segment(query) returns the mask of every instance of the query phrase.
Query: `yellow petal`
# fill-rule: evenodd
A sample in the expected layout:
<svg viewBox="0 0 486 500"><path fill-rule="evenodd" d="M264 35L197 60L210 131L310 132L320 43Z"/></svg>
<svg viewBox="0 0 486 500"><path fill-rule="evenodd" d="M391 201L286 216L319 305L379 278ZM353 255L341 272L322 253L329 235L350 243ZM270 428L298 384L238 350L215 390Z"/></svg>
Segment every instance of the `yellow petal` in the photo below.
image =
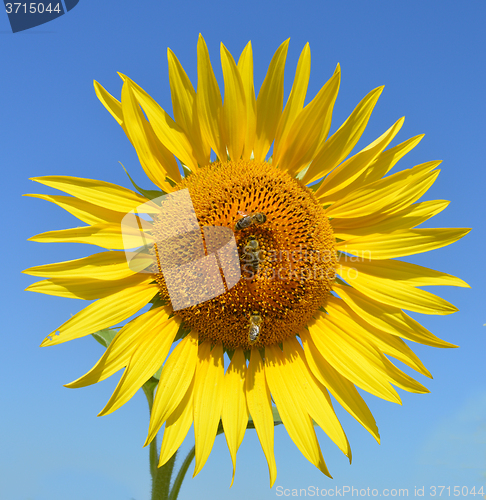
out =
<svg viewBox="0 0 486 500"><path fill-rule="evenodd" d="M97 224L92 226L80 227L41 233L30 238L27 240L48 243L55 242L92 244L107 249L114 249L116 250L134 248L141 245L140 233L132 228L124 228L122 235L121 225L105 224ZM153 241L152 237L146 234L145 238L148 243Z"/></svg>
<svg viewBox="0 0 486 500"><path fill-rule="evenodd" d="M123 217L123 214L95 205L74 197L53 195L35 194L25 194L24 196L37 198L52 202L64 209L79 219L88 224L93 225L103 223L120 223Z"/></svg>
<svg viewBox="0 0 486 500"><path fill-rule="evenodd" d="M295 381L291 374L288 366L289 362L284 356L278 346L267 346L265 349L265 374L273 398L275 402L284 425L290 437L305 457L323 473L331 477L324 461L311 419L306 410L302 407L300 398L296 397L294 383Z"/></svg>
<svg viewBox="0 0 486 500"><path fill-rule="evenodd" d="M339 200L343 189L357 179L389 144L399 131L403 124L405 118L401 118L383 134L372 143L331 172L325 179L316 192L316 196L325 193L325 198L327 202Z"/></svg>
<svg viewBox="0 0 486 500"><path fill-rule="evenodd" d="M353 192L381 179L402 157L416 146L424 136L420 135L412 138L402 143L379 154L375 160L371 162L362 174L345 187L340 189L338 195L334 194L334 199L342 198ZM319 189L321 195L326 195L323 191Z"/></svg>
<svg viewBox="0 0 486 500"><path fill-rule="evenodd" d="M121 103L110 94L96 81L94 81L94 86L96 95L105 107L115 119L121 127L122 127L126 130L124 126L123 113L121 106Z"/></svg>
<svg viewBox="0 0 486 500"><path fill-rule="evenodd" d="M363 188L351 193L332 204L326 211L327 217L338 218L351 218L374 214L394 213L407 207L420 198L436 180L440 170L432 171L441 161L435 161L415 166L414 168L402 171L370 184ZM317 197L324 205L335 201L333 196L327 197L326 192Z"/></svg>
<svg viewBox="0 0 486 500"><path fill-rule="evenodd" d="M306 362L303 349L295 337L283 341L283 356L287 362L288 370L288 376L293 377L294 393L296 397L301 398L303 407L307 410L310 416L340 449L349 459L351 464L351 450L347 438L335 413L329 396L326 389L312 374L309 367Z"/></svg>
<svg viewBox="0 0 486 500"><path fill-rule="evenodd" d="M342 251L363 258L369 258L375 260L389 259L411 255L432 250L446 246L458 240L469 233L470 229L466 228L433 228L429 229L423 229L401 230L386 234L375 234L368 236L360 237L345 241L336 244L336 250Z"/></svg>
<svg viewBox="0 0 486 500"><path fill-rule="evenodd" d="M362 184L368 184L380 179L387 174L392 167L404 156L414 148L422 139L425 135L421 135L415 136L381 153L372 163L363 176L363 179L360 179Z"/></svg>
<svg viewBox="0 0 486 500"><path fill-rule="evenodd" d="M179 448L184 440L193 422L193 411L194 379L185 393L181 402L173 413L169 417L166 423L161 448L158 467L160 467L168 461Z"/></svg>
<svg viewBox="0 0 486 500"><path fill-rule="evenodd" d="M137 141L141 134L144 138L142 142L143 150L148 149L153 155L153 159L156 164L158 169L168 174L168 176L176 182L181 179L176 160L172 154L157 138L150 123L143 119L140 124L144 128L139 132L137 132L136 124L129 123L131 119L125 103L125 117L121 103L107 92L99 83L95 81L95 89L97 96L123 129L128 138L132 144L137 150L137 154L141 155L138 149L140 141ZM170 185L165 183L165 174L161 178L161 187L168 192L173 190ZM147 164L148 171L146 170L147 175L153 175L148 173L154 168L149 164ZM133 135L134 131L137 135L134 139ZM145 169L144 165L141 157L141 162Z"/></svg>
<svg viewBox="0 0 486 500"><path fill-rule="evenodd" d="M243 440L248 420L248 410L246 401L245 388L246 375L247 369L245 356L242 349L238 348L234 353L224 379L224 395L222 413L222 421L226 440L233 464L233 474L230 487L232 486L234 479L236 464L236 455L239 447Z"/></svg>
<svg viewBox="0 0 486 500"><path fill-rule="evenodd" d="M273 162L279 165L281 150L285 148L286 142L291 128L298 114L302 111L304 104L310 75L311 61L311 55L309 43L307 43L304 48L299 58L291 91L277 128L274 147Z"/></svg>
<svg viewBox="0 0 486 500"><path fill-rule="evenodd" d="M155 330L160 331L161 327L169 318L171 311L170 307L159 307L138 316L123 327L117 334L95 366L86 374L65 386L69 388L78 388L88 386L103 380L111 376L122 368L127 366L135 350L139 344L139 339L143 337L149 332Z"/></svg>
<svg viewBox="0 0 486 500"><path fill-rule="evenodd" d="M332 394L341 405L362 425L373 435L378 442L380 441L378 430L374 417L364 401L352 383L346 378L340 375L323 357L313 342L308 331L305 328L300 334L303 343L306 359L313 374Z"/></svg>
<svg viewBox="0 0 486 500"><path fill-rule="evenodd" d="M329 314L322 318L318 318L313 324L309 325L309 331L312 339L321 354L335 370L359 387L383 399L397 403L401 403L400 399L394 388L389 383L385 366L386 358L371 346L357 341L349 337L349 334L333 322Z"/></svg>
<svg viewBox="0 0 486 500"><path fill-rule="evenodd" d="M368 335L363 334L349 316L347 321L343 319L343 315L333 314L330 311L324 318L322 323L326 326L326 335L329 336L329 330L336 330L351 347L350 352L359 345L359 350L363 353L363 348L376 351L370 357L369 353L364 355L371 363L370 376L375 371L375 377L379 377L383 380L387 380L398 387L411 392L422 393L426 393L430 391L417 381L400 370L384 356L380 352L376 341ZM377 353L380 359L376 358ZM334 307L334 312L338 309ZM363 365L367 364L366 360ZM336 301L333 305L336 306Z"/></svg>
<svg viewBox="0 0 486 500"><path fill-rule="evenodd" d="M274 139L278 124L281 116L283 104L284 80L284 72L289 40L285 40L277 50L272 59L265 78L258 95L257 102L257 112L256 135L254 150L254 157L256 161L264 161L267 154Z"/></svg>
<svg viewBox="0 0 486 500"><path fill-rule="evenodd" d="M386 278L408 284L414 286L436 286L441 285L465 287L470 287L467 283L460 279L454 276L427 268L406 262L391 260L378 260L372 261L364 260L340 254L339 261L375 277Z"/></svg>
<svg viewBox="0 0 486 500"><path fill-rule="evenodd" d="M445 300L429 292L414 287L405 283L396 281L392 279L377 277L366 273L366 266L353 266L353 262L348 265L341 263L336 270L339 275L352 286L368 296L375 301L393 306L398 308L425 314L436 314L441 315L450 314L457 311L457 308Z"/></svg>
<svg viewBox="0 0 486 500"><path fill-rule="evenodd" d="M326 311L341 322L346 328L349 333L362 338L376 347L380 351L397 359L413 369L426 376L431 378L431 374L425 367L419 359L402 339L374 327L366 322L349 307L343 300L333 296L329 296L326 306Z"/></svg>
<svg viewBox="0 0 486 500"><path fill-rule="evenodd" d="M128 266L127 260L125 252L110 251L98 253L84 258L29 268L22 272L29 275L44 277L81 278L88 278L94 280L116 280L125 278L131 276L137 272L137 269L133 269ZM139 270L142 270L147 265L151 263L152 259L147 258L140 265Z"/></svg>
<svg viewBox="0 0 486 500"><path fill-rule="evenodd" d="M194 392L194 422L195 444L196 450L195 455L196 463L193 477L197 475L204 465L211 451L217 431L222 409L224 389L224 355L222 345L217 343L211 351L210 342L204 342L199 346L198 355L198 365L196 371L196 376Z"/></svg>
<svg viewBox="0 0 486 500"><path fill-rule="evenodd" d="M150 301L158 291L158 287L156 284L148 285L144 283L121 291L117 293L101 299L89 305L72 317L46 337L40 346L54 345L85 336L100 330L117 324L136 313Z"/></svg>
<svg viewBox="0 0 486 500"><path fill-rule="evenodd" d="M248 367L245 387L248 409L251 415L260 443L268 464L270 480L270 487L272 487L276 479L277 473L274 451L274 422L272 410L272 405L270 393L265 376L263 360L258 350L252 349L250 360Z"/></svg>
<svg viewBox="0 0 486 500"><path fill-rule="evenodd" d="M411 318L398 308L378 303L365 295L349 286L334 284L333 289L345 302L349 307L365 321L371 325L381 330L400 337L419 343L436 347L457 347L444 341L435 336L419 323Z"/></svg>
<svg viewBox="0 0 486 500"><path fill-rule="evenodd" d="M202 138L197 114L196 93L193 86L178 59L172 51L168 48L169 80L170 84L174 117L176 122L183 128L189 138L190 137L198 163L202 166L209 164L210 156L210 144Z"/></svg>
<svg viewBox="0 0 486 500"><path fill-rule="evenodd" d="M233 160L239 160L243 151L247 128L246 119L246 107L245 94L241 77L238 70L235 62L232 56L223 44L221 44L221 58L225 87L224 100L222 112L222 128L223 134L230 158Z"/></svg>
<svg viewBox="0 0 486 500"><path fill-rule="evenodd" d="M249 42L243 51L239 59L237 67L241 76L245 97L247 121L247 126L244 144L243 159L248 160L251 158L255 139L256 129L256 102L254 86L253 71L253 58L251 42Z"/></svg>
<svg viewBox="0 0 486 500"><path fill-rule="evenodd" d="M378 214L362 217L350 219L333 219L331 223L333 227L333 231L336 238L345 239L350 239L355 237L378 233L389 233L401 229L411 229L421 224L432 217L438 214L448 206L450 202L443 200L433 200L425 202L416 203L404 209L390 215Z"/></svg>
<svg viewBox="0 0 486 500"><path fill-rule="evenodd" d="M155 279L151 274L138 274L119 280L95 280L87 278L74 279L70 278L54 278L37 282L27 287L25 291L29 291L68 298L73 298L87 300L92 300L106 297L127 288L144 283L149 283Z"/></svg>
<svg viewBox="0 0 486 500"><path fill-rule="evenodd" d="M302 182L308 184L324 176L340 164L347 156L354 147L360 138L367 124L372 111L384 87L378 87L369 93L358 105L342 126L324 143L303 177Z"/></svg>
<svg viewBox="0 0 486 500"><path fill-rule="evenodd" d="M284 170L288 171L290 175L295 175L300 169L311 161L320 143L326 138L331 125L332 113L335 101L338 93L341 75L339 65L333 76L321 89L314 99L298 114L291 128L285 145L282 147L281 158L278 165Z"/></svg>
<svg viewBox="0 0 486 500"><path fill-rule="evenodd" d="M124 82L128 84L132 90L138 102L143 109L155 134L161 143L175 156L183 163L193 169L197 168L197 163L192 145L182 129L159 105L156 101L139 86L125 75L118 73ZM175 171L171 175L175 175Z"/></svg>
<svg viewBox="0 0 486 500"><path fill-rule="evenodd" d="M207 47L203 37L200 33L197 48L197 68L198 74L197 97L197 109L199 122L203 138L208 142L219 159L226 160L226 150L221 132L222 106L221 94L212 68Z"/></svg>
<svg viewBox="0 0 486 500"><path fill-rule="evenodd" d="M136 151L141 164L145 172L151 181L157 186L167 192L174 190L166 179L169 170L159 161L157 149L155 145L155 135L150 125L145 118L131 88L129 83L125 81L122 88L122 100L121 100L125 126L129 137ZM172 172L178 171L177 163L172 155ZM176 181L180 180L180 173L174 180Z"/></svg>
<svg viewBox="0 0 486 500"><path fill-rule="evenodd" d="M139 206L143 204L147 208L151 206L148 199L126 188L102 181L96 180L64 176L45 176L30 179L48 186L65 192L80 199L98 206L118 212L127 213ZM157 207L153 204L153 209L150 213L157 212Z"/></svg>
<svg viewBox="0 0 486 500"><path fill-rule="evenodd" d="M170 318L163 323L157 328L149 331L145 331L143 335L138 335L138 344L130 359L129 363L126 369L110 399L98 416L106 415L118 409L130 399L146 381L150 379L163 363L166 358L179 327L180 322Z"/></svg>
<svg viewBox="0 0 486 500"><path fill-rule="evenodd" d="M189 387L194 377L197 359L198 337L195 332L190 332L174 349L165 363L162 370L153 404L147 438L144 447L153 440L162 425L172 413L176 410Z"/></svg>

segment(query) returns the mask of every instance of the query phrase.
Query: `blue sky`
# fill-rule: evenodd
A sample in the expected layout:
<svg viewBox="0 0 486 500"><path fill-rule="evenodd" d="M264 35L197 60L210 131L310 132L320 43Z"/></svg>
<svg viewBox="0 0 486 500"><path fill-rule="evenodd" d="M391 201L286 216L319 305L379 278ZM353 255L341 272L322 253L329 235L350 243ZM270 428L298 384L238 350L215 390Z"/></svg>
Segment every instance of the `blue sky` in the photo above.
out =
<svg viewBox="0 0 486 500"><path fill-rule="evenodd" d="M2 294L1 407L0 499L11 500L141 500L149 498L148 450L143 448L149 413L142 393L112 415L96 418L116 385L117 377L85 389L69 390L62 386L90 369L103 351L91 336L51 348L38 348L43 337L83 307L81 302L22 291L34 280L19 272L27 267L85 256L90 250L81 245L28 243L27 238L40 232L78 225L74 218L42 200L21 197L22 193L47 192L27 179L32 176L65 175L100 179L129 187L120 160L142 186L151 188L125 135L96 98L92 83L94 78L118 97L122 86L116 71L125 73L147 90L167 110L171 110L166 47L174 51L195 84L197 33L204 34L220 82L219 45L221 40L236 57L251 39L255 58L255 86L260 86L273 53L283 40L291 37L286 76L287 95L300 51L308 41L313 54L309 96L313 96L341 63L342 80L331 132L337 128L365 94L382 83L386 86L358 148L375 139L404 114L406 121L394 144L421 133L427 134L418 147L398 164L402 168L442 158L442 174L423 199L451 199L451 204L428 227L473 227L471 234L452 246L406 260L456 275L468 282L472 289L434 289L461 310L449 317L415 316L436 335L461 347L449 350L412 346L435 378L421 381L432 391L427 396L402 393L403 407L365 396L378 424L383 444L379 445L345 412L337 409L353 449L352 465L321 432L323 454L334 479L328 479L304 459L281 426L276 431L277 481L270 491L266 463L254 431L248 431L239 453L235 483L230 491L231 463L223 436L218 437L205 469L193 480L189 473L179 498L222 499L275 498L280 490L306 488L407 488L424 487L426 497L433 486L486 487L486 392L484 364L486 327L484 245L485 150L485 2L350 0L225 2L221 1L133 2L81 0L71 12L45 25L12 35L6 14L0 13L0 153L2 199L5 204L4 263ZM189 436L183 450L192 446Z"/></svg>

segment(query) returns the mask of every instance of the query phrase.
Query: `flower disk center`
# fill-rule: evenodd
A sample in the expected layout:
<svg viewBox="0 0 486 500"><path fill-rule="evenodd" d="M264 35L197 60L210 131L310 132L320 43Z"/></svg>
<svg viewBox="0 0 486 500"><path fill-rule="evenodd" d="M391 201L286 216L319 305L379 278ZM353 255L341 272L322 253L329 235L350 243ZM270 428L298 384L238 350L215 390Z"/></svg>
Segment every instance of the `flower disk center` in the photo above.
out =
<svg viewBox="0 0 486 500"><path fill-rule="evenodd" d="M323 209L310 190L286 173L265 162L239 161L215 162L190 175L177 185L177 189L188 189L200 226L228 227L234 230L241 268L241 279L225 293L205 302L174 312L192 329L197 330L200 340L221 343L226 349L262 347L278 343L300 332L319 308L325 304L335 278L336 256L333 231ZM156 277L162 298L170 299L162 273L157 273Z"/></svg>

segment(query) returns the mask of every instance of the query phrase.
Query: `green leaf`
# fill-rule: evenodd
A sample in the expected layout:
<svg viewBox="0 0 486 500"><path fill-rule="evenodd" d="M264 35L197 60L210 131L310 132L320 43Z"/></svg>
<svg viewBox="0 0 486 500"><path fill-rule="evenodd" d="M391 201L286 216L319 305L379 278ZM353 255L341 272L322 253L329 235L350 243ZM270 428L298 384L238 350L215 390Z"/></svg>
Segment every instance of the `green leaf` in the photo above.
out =
<svg viewBox="0 0 486 500"><path fill-rule="evenodd" d="M114 338L118 332L115 330L110 328L106 328L92 334L93 337L102 345L106 348L107 348Z"/></svg>
<svg viewBox="0 0 486 500"><path fill-rule="evenodd" d="M158 380L160 379L161 372L163 367L162 365L152 377L152 378L156 378L154 379Z"/></svg>
<svg viewBox="0 0 486 500"><path fill-rule="evenodd" d="M272 405L272 411L273 415L274 425L275 426L282 424L282 420L281 419L278 411L276 407ZM247 429L254 429L255 427L251 415L249 415L249 420L247 425Z"/></svg>
<svg viewBox="0 0 486 500"><path fill-rule="evenodd" d="M273 415L274 425L275 426L282 424L282 421L278 412L277 408L274 406L272 406L272 411ZM249 429L255 429L255 427L251 415L249 415L249 418L248 423L246 428ZM220 420L218 426L217 435L224 433L224 430L223 425L221 419Z"/></svg>
<svg viewBox="0 0 486 500"><path fill-rule="evenodd" d="M161 369L159 369L157 373L158 377L153 376L143 384L142 388L147 395L148 390L148 394L152 394L152 401L153 399L153 393L155 390L159 381L160 373Z"/></svg>
<svg viewBox="0 0 486 500"><path fill-rule="evenodd" d="M141 194L147 198L151 200L167 194L167 193L161 190L146 190L138 186L134 181L129 174L127 170L121 162L119 162L122 167L129 178L129 179L136 190ZM166 180L170 183L169 179Z"/></svg>

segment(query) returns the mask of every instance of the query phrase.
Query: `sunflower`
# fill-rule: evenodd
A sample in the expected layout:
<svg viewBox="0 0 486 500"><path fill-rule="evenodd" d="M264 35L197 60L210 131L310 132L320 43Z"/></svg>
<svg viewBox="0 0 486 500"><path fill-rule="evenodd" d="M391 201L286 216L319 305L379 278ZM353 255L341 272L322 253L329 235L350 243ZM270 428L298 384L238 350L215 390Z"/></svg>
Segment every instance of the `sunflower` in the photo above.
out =
<svg viewBox="0 0 486 500"><path fill-rule="evenodd" d="M122 326L98 363L86 374L66 386L74 388L94 384L125 368L114 393L100 415L109 414L125 403L162 367L145 444L150 443L165 422L159 465L167 463L194 424L197 475L208 458L221 420L233 464L251 417L268 463L271 486L276 478L273 407L277 408L286 430L305 458L330 477L313 426L320 426L351 461L350 445L332 406L331 395L379 441L377 424L357 388L389 401L401 403L395 387L420 394L429 391L389 360L395 358L424 376L431 375L403 339L435 347L455 347L433 335L404 311L444 315L458 310L454 306L420 287L432 285L469 286L457 277L394 259L443 247L468 234L468 229L444 228L416 228L448 206L447 200L417 202L437 178L439 161L431 161L388 175L393 166L422 140L420 135L387 149L404 122L402 117L367 147L349 157L364 130L383 88L374 89L364 97L341 127L329 137L332 113L340 83L340 66L311 102L304 106L310 72L310 50L307 43L300 55L291 92L283 108L285 64L288 40L277 49L257 97L254 90L252 45L248 42L237 63L225 47L220 45L225 97L223 102L203 37L198 38L196 91L175 55L168 49L169 75L173 108L173 119L137 84L124 75L120 102L95 81L96 95L127 134L146 174L159 189L137 192L106 182L58 175L32 179L72 196L30 195L55 203L87 224L83 227L47 232L30 239L42 242L81 242L108 250L84 258L30 268L24 272L46 279L29 286L30 291L94 301L47 336L41 346L66 342L134 318ZM193 281L171 275L166 261L194 262L194 250L172 252L177 244L165 242L175 227L186 249L200 242L202 229L223 228L231 234L233 275L221 272L223 289L201 300L206 287L212 286L201 271ZM175 307L173 290L190 294L197 287L196 300ZM125 249L150 248L130 262ZM172 197L175 201L167 211L154 198ZM197 228L191 234L186 211L193 213ZM200 256L212 255L207 238ZM123 222L128 213L135 217L135 227ZM224 270L225 258L220 255L216 268ZM176 199L186 192L186 205Z"/></svg>

